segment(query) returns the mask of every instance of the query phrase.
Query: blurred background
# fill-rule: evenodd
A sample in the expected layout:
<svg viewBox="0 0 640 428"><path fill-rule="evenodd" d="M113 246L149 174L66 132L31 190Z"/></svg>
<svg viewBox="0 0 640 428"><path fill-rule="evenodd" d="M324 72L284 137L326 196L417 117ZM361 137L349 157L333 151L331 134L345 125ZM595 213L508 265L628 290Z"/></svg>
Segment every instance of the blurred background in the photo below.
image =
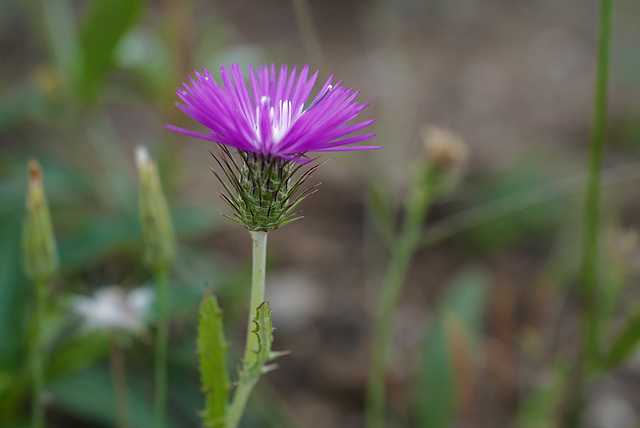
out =
<svg viewBox="0 0 640 428"><path fill-rule="evenodd" d="M216 194L222 189L208 169L213 162L203 141L166 131L164 123L201 130L175 107L175 90L195 69L205 66L217 77L219 67L231 63L310 65L324 81L330 74L361 91L358 100L371 103L360 118L378 120L371 128L380 151L322 155L328 162L312 177L321 190L302 204L304 219L270 233L267 286L276 328L274 349L292 351L260 383L243 424L247 427L364 427L364 397L371 351L371 329L382 272L388 259L388 237L398 225L411 184L407 171L424 153L421 132L429 124L452 129L468 143L470 156L457 188L433 204L395 319L393 362L388 374L389 426L415 426L421 411L434 415L429 427L552 427L563 417L579 338L575 288L580 247L582 195L592 102L598 6L596 0L348 0L181 1L177 0L1 0L0 9L0 427L27 426L31 385L26 355L32 287L23 277L20 260L20 239L29 155L41 162L63 269L51 287L46 330L48 427L113 427L113 395L107 360L107 333L89 334L73 303L113 284L128 290L153 286L152 275L141 263L134 148L143 143L157 160L179 239L178 257L170 276L172 321L171 326L169 410L172 427L200 427L199 411L202 407L195 348L198 303L207 284L221 301L231 349L230 367L236 368L244 339L250 272L250 238L242 227L218 215L229 211ZM621 298L611 313L611 331L637 306L640 148L640 3L634 0L617 1L611 74L609 138L605 163L603 285ZM640 355L596 381L586 407L588 427L637 428L640 412ZM153 426L153 334L139 334L126 341L125 350L133 427Z"/></svg>

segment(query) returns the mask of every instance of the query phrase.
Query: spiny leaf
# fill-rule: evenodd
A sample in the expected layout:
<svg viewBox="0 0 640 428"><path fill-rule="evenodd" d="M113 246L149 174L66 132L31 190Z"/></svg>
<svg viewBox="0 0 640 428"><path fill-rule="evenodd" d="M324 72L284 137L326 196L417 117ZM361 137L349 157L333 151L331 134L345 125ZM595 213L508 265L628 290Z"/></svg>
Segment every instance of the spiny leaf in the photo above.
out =
<svg viewBox="0 0 640 428"><path fill-rule="evenodd" d="M206 428L223 428L230 387L230 382L226 364L225 355L228 347L224 335L222 317L222 312L214 296L207 290L200 307L198 335L198 355L200 362L201 382L203 391L205 395L205 409L202 415L203 423Z"/></svg>
<svg viewBox="0 0 640 428"><path fill-rule="evenodd" d="M256 309L256 317L253 321L255 328L252 332L258 337L258 347L255 351L256 355L256 361L255 366L250 369L254 370L257 369L262 372L264 366L270 359L272 354L271 350L273 339L273 330L271 316L272 312L269 303L265 301Z"/></svg>

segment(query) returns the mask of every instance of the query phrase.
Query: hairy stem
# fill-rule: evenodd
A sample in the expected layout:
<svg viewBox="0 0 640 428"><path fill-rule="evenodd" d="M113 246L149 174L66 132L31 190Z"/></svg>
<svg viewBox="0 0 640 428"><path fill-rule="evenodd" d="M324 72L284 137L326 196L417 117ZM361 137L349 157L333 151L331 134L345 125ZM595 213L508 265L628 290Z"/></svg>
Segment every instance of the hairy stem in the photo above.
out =
<svg viewBox="0 0 640 428"><path fill-rule="evenodd" d="M399 298L411 260L420 240L422 226L431 198L429 186L422 184L415 187L410 198L402 230L397 242L393 249L390 261L386 271L378 303L374 334L374 343L372 365L370 371L369 383L367 395L366 420L368 428L382 428L384 424L384 409L385 405L384 378L389 361L391 349L393 320Z"/></svg>

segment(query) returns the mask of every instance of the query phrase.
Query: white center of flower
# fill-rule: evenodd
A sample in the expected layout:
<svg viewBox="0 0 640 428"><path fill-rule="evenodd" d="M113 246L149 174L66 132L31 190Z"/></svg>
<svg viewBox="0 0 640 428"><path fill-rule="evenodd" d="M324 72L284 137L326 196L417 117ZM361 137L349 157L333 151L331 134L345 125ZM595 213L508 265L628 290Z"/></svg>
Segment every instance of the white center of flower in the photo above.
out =
<svg viewBox="0 0 640 428"><path fill-rule="evenodd" d="M269 121L271 125L272 137L273 144L280 142L290 129L303 110L303 104L295 111L290 100L279 100L277 106L271 106L269 109ZM260 129L260 120L261 110L258 106L256 109L256 124L255 129L257 137L261 140L263 140ZM260 101L263 106L270 102L270 97L262 96Z"/></svg>
<svg viewBox="0 0 640 428"><path fill-rule="evenodd" d="M271 107L270 112L270 116L272 128L272 133L274 142L279 142L289 130L292 124L293 109L290 101L286 100L279 100L279 114L275 116L274 107Z"/></svg>

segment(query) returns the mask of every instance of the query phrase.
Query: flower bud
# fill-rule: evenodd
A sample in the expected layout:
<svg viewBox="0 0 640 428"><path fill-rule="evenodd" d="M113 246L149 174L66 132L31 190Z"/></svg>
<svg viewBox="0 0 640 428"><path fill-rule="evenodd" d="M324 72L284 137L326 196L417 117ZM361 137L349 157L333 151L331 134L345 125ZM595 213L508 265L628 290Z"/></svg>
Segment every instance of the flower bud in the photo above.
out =
<svg viewBox="0 0 640 428"><path fill-rule="evenodd" d="M30 281L40 284L45 283L51 279L57 271L59 266L55 240L48 206L43 186L42 170L36 159L30 158L28 163L29 175L29 182L26 200L26 211L22 239L23 263L26 276Z"/></svg>
<svg viewBox="0 0 640 428"><path fill-rule="evenodd" d="M438 168L450 168L462 165L467 161L468 155L468 147L464 141L457 135L449 130L433 126L429 126L424 129L422 133L422 138L427 154L428 159L430 164Z"/></svg>
<svg viewBox="0 0 640 428"><path fill-rule="evenodd" d="M136 160L139 177L139 210L143 241L143 261L153 270L166 267L171 264L175 256L175 237L167 203L162 190L155 163L151 160L145 147L139 145L136 150Z"/></svg>
<svg viewBox="0 0 640 428"><path fill-rule="evenodd" d="M423 172L422 174L434 194L444 194L453 191L459 182L461 171L467 160L469 152L466 143L458 136L450 130L433 126L429 126L424 129L422 133L422 139L426 153L426 159L420 163L420 168Z"/></svg>

